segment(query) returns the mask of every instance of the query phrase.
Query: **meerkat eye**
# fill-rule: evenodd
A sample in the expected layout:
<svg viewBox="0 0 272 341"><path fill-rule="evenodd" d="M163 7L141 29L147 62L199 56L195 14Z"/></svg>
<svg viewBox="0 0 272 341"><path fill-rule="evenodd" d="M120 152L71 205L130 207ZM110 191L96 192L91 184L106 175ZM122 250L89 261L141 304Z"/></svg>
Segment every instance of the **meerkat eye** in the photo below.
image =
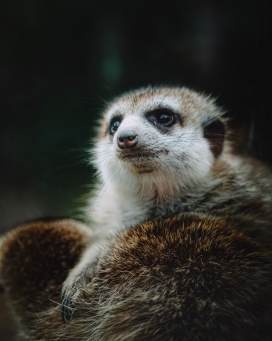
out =
<svg viewBox="0 0 272 341"><path fill-rule="evenodd" d="M162 109L156 109L150 112L148 112L147 117L149 121L160 128L168 128L172 126L176 123L176 114L170 110L165 108L160 108Z"/></svg>
<svg viewBox="0 0 272 341"><path fill-rule="evenodd" d="M118 129L120 125L122 120L121 121L121 117L114 117L111 121L110 123L109 132L112 135L116 134L115 133Z"/></svg>

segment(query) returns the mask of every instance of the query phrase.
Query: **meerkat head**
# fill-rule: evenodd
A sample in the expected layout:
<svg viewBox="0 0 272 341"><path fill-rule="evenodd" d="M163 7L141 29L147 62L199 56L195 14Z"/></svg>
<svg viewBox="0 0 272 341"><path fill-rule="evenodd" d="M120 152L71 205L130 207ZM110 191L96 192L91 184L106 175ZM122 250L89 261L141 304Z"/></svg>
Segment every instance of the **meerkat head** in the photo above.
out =
<svg viewBox="0 0 272 341"><path fill-rule="evenodd" d="M123 95L112 102L105 111L101 125L99 137L94 153L95 163L104 181L124 187L144 185L141 188L150 188L155 186L157 191L161 189L165 192L177 189L191 187L206 181L214 161L222 152L225 133L225 126L220 109L214 104L214 100L185 88L147 87Z"/></svg>

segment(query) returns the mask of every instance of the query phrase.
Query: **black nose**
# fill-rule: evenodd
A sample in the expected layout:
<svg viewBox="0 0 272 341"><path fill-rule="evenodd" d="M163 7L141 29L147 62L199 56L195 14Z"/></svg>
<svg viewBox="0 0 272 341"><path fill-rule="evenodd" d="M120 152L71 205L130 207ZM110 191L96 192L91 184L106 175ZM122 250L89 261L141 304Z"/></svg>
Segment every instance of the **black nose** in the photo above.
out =
<svg viewBox="0 0 272 341"><path fill-rule="evenodd" d="M119 148L124 149L128 148L132 148L136 146L138 142L137 135L133 132L129 131L127 132L123 132L118 135L117 140L117 141Z"/></svg>

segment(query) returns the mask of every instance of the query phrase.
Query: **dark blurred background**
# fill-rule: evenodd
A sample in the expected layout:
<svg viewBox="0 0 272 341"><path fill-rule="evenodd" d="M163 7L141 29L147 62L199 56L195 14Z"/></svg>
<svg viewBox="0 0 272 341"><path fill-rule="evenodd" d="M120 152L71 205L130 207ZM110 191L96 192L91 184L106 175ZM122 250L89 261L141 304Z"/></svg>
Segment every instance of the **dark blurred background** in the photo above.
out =
<svg viewBox="0 0 272 341"><path fill-rule="evenodd" d="M260 0L213 1L195 0L165 2L142 0L135 2L116 1L60 0L10 0L1 2L0 9L0 111L1 115L0 134L1 167L0 172L0 234L22 222L45 216L76 216L81 203L81 199L88 191L93 171L88 162L88 150L98 115L102 111L105 102L124 91L150 84L185 85L218 97L217 103L227 109L231 118L230 125L235 132L238 152L254 156L272 165L272 105L271 96L272 64L271 13L268 1ZM0 341L11 340L14 331L6 310L2 307L0 319Z"/></svg>

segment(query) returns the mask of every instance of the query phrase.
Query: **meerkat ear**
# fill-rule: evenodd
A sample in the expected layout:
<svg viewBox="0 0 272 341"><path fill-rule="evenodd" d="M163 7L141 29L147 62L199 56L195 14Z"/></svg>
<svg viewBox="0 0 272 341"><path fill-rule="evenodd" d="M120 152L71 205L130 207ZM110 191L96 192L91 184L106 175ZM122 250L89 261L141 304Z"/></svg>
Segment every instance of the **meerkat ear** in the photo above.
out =
<svg viewBox="0 0 272 341"><path fill-rule="evenodd" d="M215 119L211 118L206 121L205 121L203 125L204 133L204 137L208 139L212 153L213 153L215 158L219 156L221 153L223 149L224 142L226 131L225 123L219 118Z"/></svg>
<svg viewBox="0 0 272 341"><path fill-rule="evenodd" d="M39 313L45 313L52 310L55 311L54 320L52 315L52 321L61 324L61 316L59 307L61 286L67 276L69 271L73 268L79 259L83 251L92 239L88 228L81 223L68 219L58 219L60 220L37 221L26 224L15 229L3 236L0 240L0 282L3 288L7 300L21 329L25 330L27 335L27 330L32 330L39 325Z"/></svg>

